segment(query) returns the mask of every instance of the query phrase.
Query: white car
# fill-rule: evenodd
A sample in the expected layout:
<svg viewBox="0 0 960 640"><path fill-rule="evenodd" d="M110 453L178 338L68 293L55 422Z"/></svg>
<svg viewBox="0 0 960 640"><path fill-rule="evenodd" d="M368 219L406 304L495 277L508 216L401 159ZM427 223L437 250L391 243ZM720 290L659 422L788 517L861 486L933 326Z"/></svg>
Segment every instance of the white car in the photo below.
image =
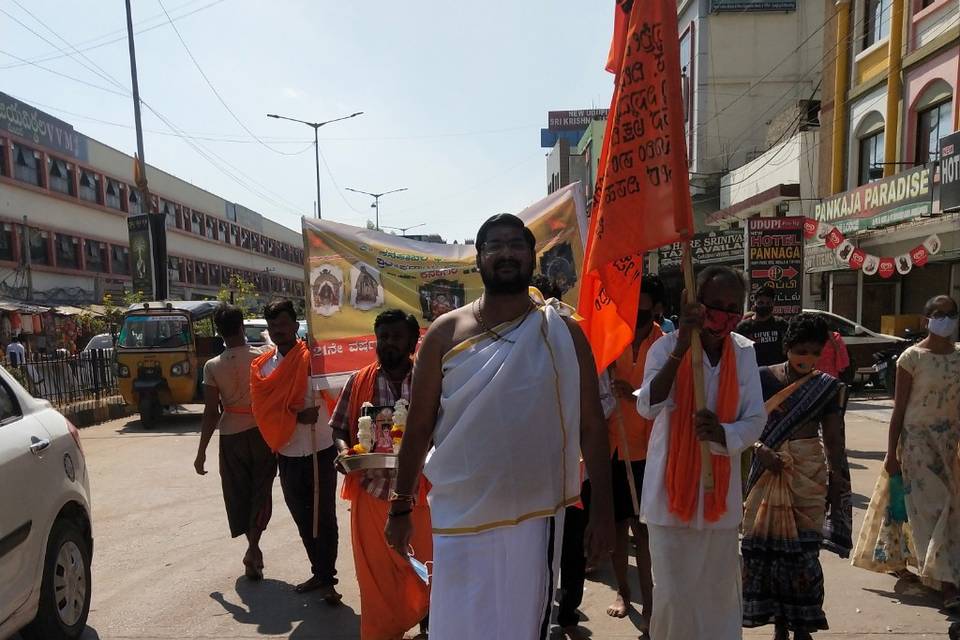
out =
<svg viewBox="0 0 960 640"><path fill-rule="evenodd" d="M244 321L244 330L248 344L258 347L268 346L271 344L267 330L267 321L264 319L249 319ZM307 325L306 321L299 321L298 336L301 339L306 339L307 335Z"/></svg>
<svg viewBox="0 0 960 640"><path fill-rule="evenodd" d="M58 640L78 638L85 628L91 600L91 565L93 546L89 477L77 429L47 402L33 398L6 370L0 367L0 639L20 631L25 640Z"/></svg>

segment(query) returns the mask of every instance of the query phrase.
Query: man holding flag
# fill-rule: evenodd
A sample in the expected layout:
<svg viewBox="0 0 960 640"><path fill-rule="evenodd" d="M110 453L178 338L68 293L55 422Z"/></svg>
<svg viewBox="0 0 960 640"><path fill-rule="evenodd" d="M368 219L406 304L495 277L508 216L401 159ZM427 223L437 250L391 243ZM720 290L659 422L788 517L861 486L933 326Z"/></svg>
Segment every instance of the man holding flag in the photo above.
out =
<svg viewBox="0 0 960 640"><path fill-rule="evenodd" d="M618 0L607 68L617 76L601 154L578 309L599 370L607 368L632 343L636 326L643 252L679 241L685 243L684 277L691 298L731 316L711 320L708 330L700 331L704 310L699 304L685 307L682 338L675 332L657 342L648 353L638 412L648 418L656 418L647 455L641 517L649 526L654 585L651 635L656 640L671 638L740 638L740 622L739 579L736 522L729 531L726 520L739 519L740 474L730 474L730 456L752 443L764 425L763 406L746 390L717 408L719 379L733 390L754 378L757 394L760 388L755 360L745 369L744 352L753 357L752 346L730 335L730 319L742 311L744 288L733 272L703 281L706 291L696 298L689 244L694 231L685 146L676 4L675 0ZM662 493L673 477L675 493L683 497L681 513L667 523L651 516L648 506L668 502ZM724 525L722 537L702 532L705 507L712 526ZM651 395L650 376L665 370ZM722 593L715 594L712 580L722 578ZM700 562L697 566L682 555L687 551ZM706 355L700 347L701 334L705 337ZM705 409L713 405L720 416Z"/></svg>

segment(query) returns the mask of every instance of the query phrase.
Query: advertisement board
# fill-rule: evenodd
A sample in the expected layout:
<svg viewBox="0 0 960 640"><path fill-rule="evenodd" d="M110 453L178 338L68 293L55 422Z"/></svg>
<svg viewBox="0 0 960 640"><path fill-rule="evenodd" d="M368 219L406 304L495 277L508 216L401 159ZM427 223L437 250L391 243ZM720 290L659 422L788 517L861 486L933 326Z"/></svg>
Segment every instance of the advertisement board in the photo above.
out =
<svg viewBox="0 0 960 640"><path fill-rule="evenodd" d="M953 211L960 210L960 132L956 132L941 139L940 144L940 190L941 210L946 211Z"/></svg>
<svg viewBox="0 0 960 640"><path fill-rule="evenodd" d="M784 217L780 218L751 218L748 222L748 274L750 282L750 295L751 301L758 289L765 286L773 288L776 292L774 314L787 317L800 313L802 306L802 278L804 266L804 217Z"/></svg>
<svg viewBox="0 0 960 640"><path fill-rule="evenodd" d="M841 232L847 234L862 230L880 228L900 223L930 214L932 207L932 194L931 187L933 170L932 166L920 166L893 176L860 186L855 189L826 198L815 206L815 220L835 226Z"/></svg>

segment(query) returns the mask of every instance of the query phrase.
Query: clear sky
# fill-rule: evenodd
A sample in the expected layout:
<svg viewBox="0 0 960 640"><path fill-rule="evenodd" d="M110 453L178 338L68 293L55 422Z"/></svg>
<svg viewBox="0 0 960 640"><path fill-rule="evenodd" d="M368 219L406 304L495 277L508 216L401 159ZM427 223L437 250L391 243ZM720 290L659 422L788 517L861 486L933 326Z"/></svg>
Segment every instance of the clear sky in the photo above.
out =
<svg viewBox="0 0 960 640"><path fill-rule="evenodd" d="M256 142L224 108L198 72L156 0L133 0L135 31L153 27L136 37L141 97L180 131L190 134L222 172L148 110L143 111L147 162L298 230L300 213L312 214L315 191L311 128L264 117L269 112L317 122L363 110L365 115L321 128L321 172L323 217L357 226L374 217L369 198L345 191L345 186L376 193L406 186L410 190L381 199L381 225L404 227L427 223L411 233L436 232L451 240L472 237L482 220L493 213L519 210L546 195L545 149L539 147L539 129L546 126L547 110L609 107L613 77L603 69L612 26L614 0L491 0L471 3L442 0L396 2L347 0L162 0L194 57L229 107L250 131L277 150L301 155L280 155ZM85 134L131 154L136 149L131 98L93 88L39 68L35 64L128 95L130 83L123 0L0 0L0 90L63 119ZM37 63L24 64L8 54Z"/></svg>

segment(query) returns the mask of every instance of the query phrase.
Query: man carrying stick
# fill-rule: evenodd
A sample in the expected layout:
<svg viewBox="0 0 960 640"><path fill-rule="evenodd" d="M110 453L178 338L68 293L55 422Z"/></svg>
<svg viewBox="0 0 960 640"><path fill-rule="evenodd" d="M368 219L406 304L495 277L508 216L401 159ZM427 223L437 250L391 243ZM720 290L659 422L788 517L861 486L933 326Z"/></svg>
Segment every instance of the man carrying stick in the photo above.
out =
<svg viewBox="0 0 960 640"><path fill-rule="evenodd" d="M607 610L608 615L620 618L626 617L631 606L631 593L628 576L629 535L632 528L637 552L637 564L644 620L648 625L652 609L652 584L649 545L646 526L639 522L639 498L641 493L652 421L638 414L634 396L635 390L641 386L648 352L653 345L664 333L653 318L654 309L661 304L664 296L664 286L657 275L643 275L634 338L631 344L609 369L614 394L618 399L617 408L608 419L608 435L612 457L611 471L616 532L616 545L612 560L617 586L616 600Z"/></svg>
<svg viewBox="0 0 960 640"><path fill-rule="evenodd" d="M310 383L309 351L305 343L297 338L298 325L296 311L291 301L283 299L271 302L264 310L270 338L275 347L254 360L251 366L251 392L253 413L268 445L278 454L279 472L284 498L296 524L311 565L312 577L295 588L298 593L320 590L322 598L329 604L337 604L341 598L335 589L338 534L335 504L337 474L334 465L336 452L325 406L318 407Z"/></svg>
<svg viewBox="0 0 960 640"><path fill-rule="evenodd" d="M649 351L637 405L639 414L655 421L649 443L640 517L648 525L654 584L651 636L654 640L685 638L708 638L726 640L741 638L742 611L738 528L742 515L742 491L738 456L758 439L766 420L758 372L752 342L732 332L741 318L747 286L741 272L728 267L710 266L698 278L696 302L683 304L678 331L664 336ZM696 333L702 344L702 370L707 409L695 410L692 342ZM700 442L709 443L713 490L704 486Z"/></svg>

